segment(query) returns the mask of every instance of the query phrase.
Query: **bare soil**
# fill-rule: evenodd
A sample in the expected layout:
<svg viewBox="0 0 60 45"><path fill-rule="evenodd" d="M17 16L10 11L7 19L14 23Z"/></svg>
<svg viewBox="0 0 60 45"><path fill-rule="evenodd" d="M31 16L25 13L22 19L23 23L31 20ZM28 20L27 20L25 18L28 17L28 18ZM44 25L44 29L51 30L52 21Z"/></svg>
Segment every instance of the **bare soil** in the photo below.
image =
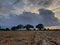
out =
<svg viewBox="0 0 60 45"><path fill-rule="evenodd" d="M0 45L60 45L60 31L0 31Z"/></svg>

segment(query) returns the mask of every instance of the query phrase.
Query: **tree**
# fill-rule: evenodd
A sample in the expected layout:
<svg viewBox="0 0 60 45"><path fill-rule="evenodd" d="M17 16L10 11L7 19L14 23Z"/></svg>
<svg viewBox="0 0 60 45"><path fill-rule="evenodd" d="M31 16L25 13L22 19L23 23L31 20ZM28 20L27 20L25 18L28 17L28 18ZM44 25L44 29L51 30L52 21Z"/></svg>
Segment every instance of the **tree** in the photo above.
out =
<svg viewBox="0 0 60 45"><path fill-rule="evenodd" d="M11 29L7 28L4 30L8 31Z"/></svg>
<svg viewBox="0 0 60 45"><path fill-rule="evenodd" d="M21 24L16 27L18 29L22 29L23 27L23 25Z"/></svg>
<svg viewBox="0 0 60 45"><path fill-rule="evenodd" d="M16 26L14 26L10 29L13 31L17 30L16 29Z"/></svg>
<svg viewBox="0 0 60 45"><path fill-rule="evenodd" d="M30 28L34 28L35 27L29 24L28 24L23 27L27 29L25 30L30 30Z"/></svg>
<svg viewBox="0 0 60 45"><path fill-rule="evenodd" d="M5 31L5 29L3 27L2 29L0 25L0 31Z"/></svg>
<svg viewBox="0 0 60 45"><path fill-rule="evenodd" d="M41 30L45 27L44 26L43 24L39 24L35 27L38 28L40 30Z"/></svg>

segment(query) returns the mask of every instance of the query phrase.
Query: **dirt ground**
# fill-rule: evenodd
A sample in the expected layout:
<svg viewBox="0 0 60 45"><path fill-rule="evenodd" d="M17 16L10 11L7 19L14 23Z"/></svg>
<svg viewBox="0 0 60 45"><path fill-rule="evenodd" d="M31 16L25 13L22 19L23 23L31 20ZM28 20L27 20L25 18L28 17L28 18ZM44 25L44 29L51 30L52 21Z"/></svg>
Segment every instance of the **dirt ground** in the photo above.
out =
<svg viewBox="0 0 60 45"><path fill-rule="evenodd" d="M60 45L60 31L0 31L0 45Z"/></svg>

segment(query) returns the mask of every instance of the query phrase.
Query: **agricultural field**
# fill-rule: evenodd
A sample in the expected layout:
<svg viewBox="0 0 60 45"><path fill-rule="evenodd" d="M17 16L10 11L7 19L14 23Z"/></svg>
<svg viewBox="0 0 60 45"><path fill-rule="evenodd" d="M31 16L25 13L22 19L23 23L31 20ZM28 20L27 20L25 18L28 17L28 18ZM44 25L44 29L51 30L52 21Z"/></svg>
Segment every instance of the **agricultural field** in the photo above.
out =
<svg viewBox="0 0 60 45"><path fill-rule="evenodd" d="M60 45L60 31L0 31L0 45Z"/></svg>

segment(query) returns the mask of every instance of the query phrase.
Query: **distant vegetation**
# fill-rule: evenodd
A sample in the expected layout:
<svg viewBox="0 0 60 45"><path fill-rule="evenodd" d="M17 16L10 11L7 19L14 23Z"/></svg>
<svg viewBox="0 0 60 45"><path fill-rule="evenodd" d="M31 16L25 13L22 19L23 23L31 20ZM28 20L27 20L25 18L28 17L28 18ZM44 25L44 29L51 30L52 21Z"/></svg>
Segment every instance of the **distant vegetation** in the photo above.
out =
<svg viewBox="0 0 60 45"><path fill-rule="evenodd" d="M32 30L42 30L40 31L47 30L51 30L48 28L49 29L44 28L44 25L43 24L39 24L34 27L34 26L29 24L25 25L19 24L19 25L11 27L12 28L7 28L5 29L1 28L1 25L0 27L0 31L12 31L23 30L29 30L27 31ZM53 30L57 30L59 29L55 29Z"/></svg>

